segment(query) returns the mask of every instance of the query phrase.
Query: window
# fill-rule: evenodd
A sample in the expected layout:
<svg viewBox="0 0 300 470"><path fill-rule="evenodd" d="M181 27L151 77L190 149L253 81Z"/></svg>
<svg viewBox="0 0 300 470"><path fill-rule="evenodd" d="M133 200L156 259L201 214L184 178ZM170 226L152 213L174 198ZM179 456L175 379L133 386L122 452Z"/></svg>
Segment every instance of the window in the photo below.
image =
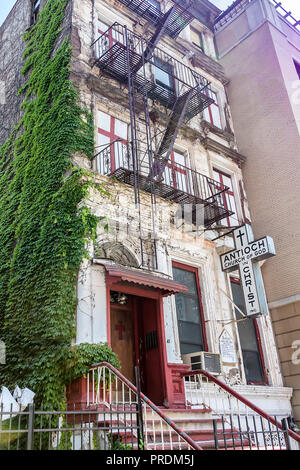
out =
<svg viewBox="0 0 300 470"><path fill-rule="evenodd" d="M155 67L154 71L156 84L157 84L168 92L170 92L170 93L175 91L175 84L174 79L172 75L173 71L172 65L161 60L157 58L155 58Z"/></svg>
<svg viewBox="0 0 300 470"><path fill-rule="evenodd" d="M31 18L31 25L34 25L37 21L38 15L39 13L41 0L34 0L36 1L32 1Z"/></svg>
<svg viewBox="0 0 300 470"><path fill-rule="evenodd" d="M294 60L294 64L296 69L297 75L298 73L298 77L300 80L300 64Z"/></svg>
<svg viewBox="0 0 300 470"><path fill-rule="evenodd" d="M166 166L164 175L166 184L170 186L185 192L192 194L191 174L188 168L187 169L186 155L177 151L173 150L170 154L169 160Z"/></svg>
<svg viewBox="0 0 300 470"><path fill-rule="evenodd" d="M257 320L253 318L247 318L237 323L238 330L242 352L244 367L247 383L260 384L267 384L267 379L265 375L262 351L260 344L260 337L257 322ZM231 278L231 286L233 299L234 303L238 306L241 311L246 313L246 309L242 287L239 281ZM240 312L236 308L235 310L236 320L243 318Z"/></svg>
<svg viewBox="0 0 300 470"><path fill-rule="evenodd" d="M100 154L97 161L98 171L103 174L108 174L114 171L118 168L124 167L128 169L129 162L128 159L128 125L124 122L99 110L98 115L98 150Z"/></svg>
<svg viewBox="0 0 300 470"><path fill-rule="evenodd" d="M236 207L235 198L233 190L232 180L231 176L228 175L216 169L213 169L213 177L215 181L230 188L227 191L220 194L219 196L220 200L220 204L225 208L233 212L233 215L222 220L222 224L231 227L237 225L237 214Z"/></svg>
<svg viewBox="0 0 300 470"><path fill-rule="evenodd" d="M203 51L204 51L203 41L203 37L202 33L191 27L190 29L191 35L191 40L192 44Z"/></svg>
<svg viewBox="0 0 300 470"><path fill-rule="evenodd" d="M152 11L157 10L157 12L160 12L161 11L160 2L156 0L148 0L148 4L149 2L154 8L151 9Z"/></svg>
<svg viewBox="0 0 300 470"><path fill-rule="evenodd" d="M206 94L215 101L214 102L204 110L204 119L208 122L209 122L219 128L222 128L220 109L218 102L217 95L216 93L208 89L206 89Z"/></svg>
<svg viewBox="0 0 300 470"><path fill-rule="evenodd" d="M180 293L175 295L179 334L181 354L187 354L195 352L207 350L205 334L203 327L204 323L198 275L198 270L195 268L175 263L173 265L173 276L174 280L188 287L188 292Z"/></svg>

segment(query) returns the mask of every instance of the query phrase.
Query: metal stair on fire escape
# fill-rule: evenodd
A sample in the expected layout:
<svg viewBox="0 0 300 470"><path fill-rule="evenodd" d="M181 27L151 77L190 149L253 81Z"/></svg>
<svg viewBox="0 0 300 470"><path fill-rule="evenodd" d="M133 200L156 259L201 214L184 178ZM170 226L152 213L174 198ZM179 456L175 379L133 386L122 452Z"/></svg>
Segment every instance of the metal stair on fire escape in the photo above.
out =
<svg viewBox="0 0 300 470"><path fill-rule="evenodd" d="M94 45L99 48L95 63L101 70L128 87L132 142L128 149L127 163L127 169L123 164L103 173L112 176L135 187L135 203L139 204L141 189L151 193L152 212L155 213L155 197L159 196L180 204L183 213L189 203L193 223L197 226L203 225L207 227L233 213L221 204L220 193L228 188L219 187L214 180L187 167L189 191L169 184L172 178L164 178L163 173L168 164L168 160L181 126L201 112L214 101L208 92L210 84L207 79L195 72L182 62L172 57L157 47L160 40L166 33L174 39L195 18L188 9L193 2L184 0L181 6L176 3L164 14L147 0L119 0L125 5L150 22L156 27L151 39L147 40L131 31L125 26L115 23L95 41ZM143 95L143 104L148 128L147 132L148 174L142 171L139 159L136 125L136 104L138 95ZM150 127L148 99L163 106L170 115L159 147L156 151L152 149L153 143ZM164 63L172 70L168 72L175 86L171 89L166 87L150 75L148 66L166 72ZM103 157L107 158L107 150Z"/></svg>
<svg viewBox="0 0 300 470"><path fill-rule="evenodd" d="M179 35L181 31L193 21L194 17L190 10L194 2L194 0L186 2L185 6L183 1L181 4L174 1L174 6L164 15L160 9L147 0L119 0L119 2L126 6L138 15L156 26L160 29L166 15L169 17L168 22L164 31L168 35L173 38L175 38Z"/></svg>

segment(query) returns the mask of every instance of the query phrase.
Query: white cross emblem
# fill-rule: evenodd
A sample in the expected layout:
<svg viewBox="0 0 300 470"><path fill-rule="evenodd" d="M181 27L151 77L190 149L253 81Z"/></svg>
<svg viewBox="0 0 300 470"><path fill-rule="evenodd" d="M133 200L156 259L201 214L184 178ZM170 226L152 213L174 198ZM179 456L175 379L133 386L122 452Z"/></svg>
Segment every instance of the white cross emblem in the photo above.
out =
<svg viewBox="0 0 300 470"><path fill-rule="evenodd" d="M268 258L276 254L272 237L266 236L258 240L254 240L253 233L250 225L245 225L234 230L234 235L235 249L224 254L221 257L222 270L230 272L239 268L241 281L244 293L247 313L248 316L256 316L262 314L267 314L268 310L263 281L260 268L258 261Z"/></svg>

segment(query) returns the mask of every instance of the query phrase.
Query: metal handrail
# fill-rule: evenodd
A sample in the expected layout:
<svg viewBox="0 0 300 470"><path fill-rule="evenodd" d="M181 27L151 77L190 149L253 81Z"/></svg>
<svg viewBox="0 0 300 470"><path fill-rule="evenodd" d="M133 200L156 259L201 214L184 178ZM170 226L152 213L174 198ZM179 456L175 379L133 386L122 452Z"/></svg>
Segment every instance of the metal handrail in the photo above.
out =
<svg viewBox="0 0 300 470"><path fill-rule="evenodd" d="M218 379L213 375L206 371L202 370L195 370L187 372L181 374L182 378L191 376L200 375L204 376L211 381L221 388L226 392L236 398L240 402L265 419L283 431L288 432L289 436L300 444L300 436L290 429L284 430L283 428L275 419L253 403L241 395L236 391L226 384Z"/></svg>
<svg viewBox="0 0 300 470"><path fill-rule="evenodd" d="M173 166L170 160L165 164L163 175L165 179L164 183L172 187L177 183L177 189L181 190L191 196L207 201L217 198L221 207L224 203L220 195L227 191L229 187L189 167L177 163ZM98 170L101 174L108 175L113 174L113 171L121 168L128 170L132 170L132 160L130 154L130 145L125 143L120 138L109 144L92 158L97 159ZM138 160L137 170L139 174L150 175L151 170L148 163ZM112 153L112 148L114 156L114 170L113 170ZM174 170L176 174L176 182L173 182ZM159 158L153 160L159 162ZM138 141L141 146L143 142ZM152 181L156 182L154 176ZM122 145L117 145L119 143Z"/></svg>
<svg viewBox="0 0 300 470"><path fill-rule="evenodd" d="M169 64L172 68L172 73L168 72L171 77L184 85L188 87L195 88L196 86L210 89L210 81L186 65L181 61L177 60L162 49L156 46L151 57L148 61L150 64L165 72L164 64ZM142 57L147 47L151 47L151 40L148 40L143 37L138 35L126 27L116 22L115 22L91 44L91 48L98 43L104 37L108 37L110 33L115 34L115 38L113 40L125 46L127 42L126 39L126 35L131 50ZM103 55L108 53L113 48L111 47L104 50ZM97 62L101 57L101 56L96 58Z"/></svg>
<svg viewBox="0 0 300 470"><path fill-rule="evenodd" d="M195 442L183 431L168 417L147 397L141 392L140 394L142 402L151 408L152 411L157 414L166 425L172 428L175 433L181 437L187 444L195 450L202 450L202 448ZM108 369L124 383L133 393L137 395L138 391L136 387L118 370L110 364L106 362L103 362L92 365L87 377L87 383L89 383L89 374L90 372L99 370L99 368L104 367Z"/></svg>

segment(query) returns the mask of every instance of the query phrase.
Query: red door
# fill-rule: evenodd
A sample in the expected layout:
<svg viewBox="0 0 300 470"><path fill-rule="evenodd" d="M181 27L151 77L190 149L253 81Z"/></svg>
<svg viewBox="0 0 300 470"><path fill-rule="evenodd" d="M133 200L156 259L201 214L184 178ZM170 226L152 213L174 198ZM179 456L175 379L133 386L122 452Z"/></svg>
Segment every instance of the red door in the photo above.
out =
<svg viewBox="0 0 300 470"><path fill-rule="evenodd" d="M139 364L141 377L141 384L142 392L152 401L157 405L163 405L164 399L163 372L161 361L161 352L162 342L159 338L158 318L159 306L158 301L154 299L144 298L137 298L137 315L139 324L138 333Z"/></svg>

